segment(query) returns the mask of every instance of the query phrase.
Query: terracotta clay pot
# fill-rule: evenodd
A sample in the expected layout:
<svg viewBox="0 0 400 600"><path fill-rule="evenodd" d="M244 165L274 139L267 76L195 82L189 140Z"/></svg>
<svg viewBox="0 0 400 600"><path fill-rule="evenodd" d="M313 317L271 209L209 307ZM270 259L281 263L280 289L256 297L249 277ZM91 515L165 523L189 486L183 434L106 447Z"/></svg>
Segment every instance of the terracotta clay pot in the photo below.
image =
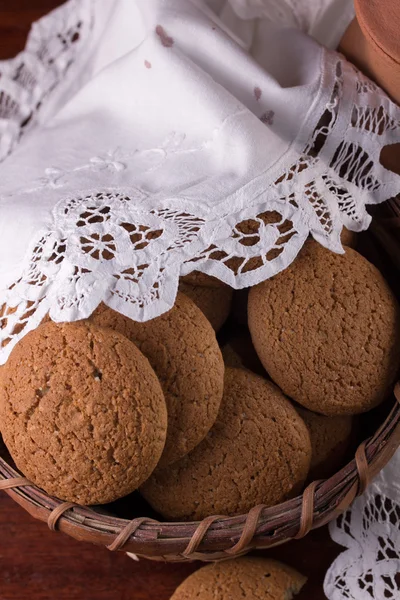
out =
<svg viewBox="0 0 400 600"><path fill-rule="evenodd" d="M400 103L400 0L355 0L356 17L347 30L341 42L339 49L349 60L387 92L390 97L399 105ZM400 144L385 147L382 153L381 162L387 168L400 174Z"/></svg>
<svg viewBox="0 0 400 600"><path fill-rule="evenodd" d="M339 49L355 64L382 87L399 105L400 103L400 4L399 0L355 0L356 18L347 30L341 42Z"/></svg>

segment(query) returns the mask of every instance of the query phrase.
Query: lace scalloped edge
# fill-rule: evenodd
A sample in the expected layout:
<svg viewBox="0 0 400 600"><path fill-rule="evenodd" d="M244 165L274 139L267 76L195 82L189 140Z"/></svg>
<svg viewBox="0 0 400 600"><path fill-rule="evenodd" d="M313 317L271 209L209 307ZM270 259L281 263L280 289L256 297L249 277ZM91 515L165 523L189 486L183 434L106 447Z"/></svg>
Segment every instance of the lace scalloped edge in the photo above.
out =
<svg viewBox="0 0 400 600"><path fill-rule="evenodd" d="M248 183L244 196L243 209L233 214L229 212L230 198L211 217L183 198L166 199L162 204L139 188L122 189L110 188L82 191L59 201L53 211L53 226L36 237L18 276L3 293L4 302L0 314L1 340L0 361L4 362L18 340L38 325L48 312L54 321L72 321L88 317L101 301L132 319L143 321L156 317L170 309L174 304L180 276L195 270L214 276L235 288L252 286L276 274L292 263L309 235L334 252L343 252L340 237L343 226L355 231L366 229L371 221L366 209L367 204L378 203L400 192L400 177L386 170L379 162L382 147L400 141L400 111L379 88L336 53L325 53L324 84L328 94L322 115L306 146L289 154L293 159L278 178ZM123 151L119 150L104 157L96 157L80 168L121 170L125 168ZM40 185L62 189L64 180L74 175L52 168Z"/></svg>

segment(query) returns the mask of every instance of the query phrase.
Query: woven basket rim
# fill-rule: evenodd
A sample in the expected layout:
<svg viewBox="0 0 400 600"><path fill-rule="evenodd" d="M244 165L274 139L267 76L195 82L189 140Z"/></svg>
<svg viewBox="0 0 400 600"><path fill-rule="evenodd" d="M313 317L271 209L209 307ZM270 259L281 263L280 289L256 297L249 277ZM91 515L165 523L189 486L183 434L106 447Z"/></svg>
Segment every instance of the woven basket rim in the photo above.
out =
<svg viewBox="0 0 400 600"><path fill-rule="evenodd" d="M302 538L311 530L327 524L346 510L358 494L362 493L370 481L384 468L400 445L400 381L393 388L394 406L386 419L373 436L359 446L353 459L344 467L328 479L311 483L302 494L293 499L272 507L256 506L246 514L233 517L211 516L200 522L162 522L147 518L135 519L131 521L101 513L95 508L77 506L49 496L42 490L32 484L0 457L0 491L4 490L11 498L35 518L47 523L52 530L57 529L80 541L90 542L113 551L124 551L155 560L175 561L197 560L208 561L221 560L244 554L251 550L276 546L295 538ZM393 265L400 271L400 252L399 235L400 200L393 199L386 203L390 214L378 221L374 220L370 228L374 237L393 259Z"/></svg>
<svg viewBox="0 0 400 600"><path fill-rule="evenodd" d="M74 505L49 496L42 490L26 480L2 458L0 458L0 487L16 502L36 518L80 541L86 541L107 547L111 550L121 550L145 557L164 560L216 560L244 554L250 550L271 547L305 535L311 530L325 525L348 508L354 499L387 463L400 445L400 381L394 388L395 404L387 418L372 437L361 444L354 459L329 479L311 483L302 495L273 507L255 507L248 514L231 517L210 517L200 522L160 522L146 517L131 521L101 513L93 508Z"/></svg>

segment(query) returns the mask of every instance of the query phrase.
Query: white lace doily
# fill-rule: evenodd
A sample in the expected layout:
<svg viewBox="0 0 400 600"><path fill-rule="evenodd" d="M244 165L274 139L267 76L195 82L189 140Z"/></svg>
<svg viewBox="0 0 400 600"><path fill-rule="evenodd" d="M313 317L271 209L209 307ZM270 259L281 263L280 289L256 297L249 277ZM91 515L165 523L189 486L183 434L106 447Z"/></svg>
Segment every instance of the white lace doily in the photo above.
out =
<svg viewBox="0 0 400 600"><path fill-rule="evenodd" d="M254 57L222 18L230 12L223 5L219 17L203 0L72 0L35 26L24 53L0 66L1 155L9 154L0 167L0 293L4 303L1 310L0 361L4 362L18 339L37 326L48 311L55 322L87 318L101 301L136 320L148 320L168 310L174 303L180 276L196 270L211 274L235 288L254 285L289 266L310 234L327 248L342 253L340 235L343 226L358 232L370 225L366 205L380 202L400 192L400 177L384 169L379 162L382 147L400 141L400 110L374 85L337 54L324 49L305 34L268 19L262 20L262 37L253 32ZM243 33L252 21L243 21Z"/></svg>
<svg viewBox="0 0 400 600"><path fill-rule="evenodd" d="M33 26L25 51L13 60L0 62L0 161L0 226L0 363L4 362L18 339L37 326L48 311L56 321L86 318L101 301L135 319L147 320L173 306L180 276L196 270L211 274L236 288L253 285L289 266L309 235L335 252L341 252L340 234L343 226L355 231L366 229L371 221L365 208L400 193L400 178L379 165L381 148L400 141L400 110L374 85L337 54L323 49L305 33L334 49L353 14L352 0L109 0L71 0ZM324 582L328 600L394 600L400 598L400 509L398 477L400 458L399 452L368 490L331 529L333 539L348 549L333 563Z"/></svg>
<svg viewBox="0 0 400 600"><path fill-rule="evenodd" d="M400 596L400 486L399 482L400 460L400 449L390 463L373 482L362 497L358 498L350 509L329 527L333 540L346 548L331 566L326 576L324 590L328 600L398 600Z"/></svg>

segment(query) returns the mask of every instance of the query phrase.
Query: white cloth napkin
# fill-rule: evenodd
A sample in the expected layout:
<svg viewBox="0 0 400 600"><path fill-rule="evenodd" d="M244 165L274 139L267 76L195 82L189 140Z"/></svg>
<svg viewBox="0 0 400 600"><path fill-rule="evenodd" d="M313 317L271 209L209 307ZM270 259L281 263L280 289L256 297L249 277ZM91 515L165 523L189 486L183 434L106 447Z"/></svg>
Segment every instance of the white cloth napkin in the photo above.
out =
<svg viewBox="0 0 400 600"><path fill-rule="evenodd" d="M365 207L400 193L400 178L382 168L378 160L383 146L400 141L400 111L386 96L336 53L325 50L317 42L334 50L354 14L351 0L71 0L33 26L25 51L12 60L0 62L0 159L5 159L0 168L0 358L2 364L20 338L38 325L47 312L58 321L86 318L101 301L133 318L145 321L173 306L180 275L201 269L238 288L258 283L290 265L309 234L331 250L341 252L340 235L343 225L357 232L371 222ZM331 529L334 538L349 549L330 567L324 589L331 600L396 597L400 514L397 455L366 493Z"/></svg>
<svg viewBox="0 0 400 600"><path fill-rule="evenodd" d="M221 0L207 0L207 2L228 26L248 43L257 37L261 40L265 33L264 28L269 21L287 28L294 28L308 34L325 46L331 49L336 49L346 29L354 16L354 6L352 0ZM253 57L262 59L262 54L258 57L253 51Z"/></svg>
<svg viewBox="0 0 400 600"><path fill-rule="evenodd" d="M57 322L87 318L101 301L136 320L148 320L173 306L180 276L199 269L237 288L253 285L289 266L310 234L329 249L342 253L340 235L343 225L358 232L370 224L365 205L380 202L400 192L400 178L379 165L382 146L399 141L399 109L377 88L336 53L326 50L294 24L322 39L329 23L329 43L336 43L352 15L352 5L341 0L288 1L236 0L225 2L198 0L72 0L34 26L25 53L0 65L0 151L5 159L0 168L0 293L3 299L0 336L0 362L4 362L17 340L39 324L46 312Z"/></svg>

